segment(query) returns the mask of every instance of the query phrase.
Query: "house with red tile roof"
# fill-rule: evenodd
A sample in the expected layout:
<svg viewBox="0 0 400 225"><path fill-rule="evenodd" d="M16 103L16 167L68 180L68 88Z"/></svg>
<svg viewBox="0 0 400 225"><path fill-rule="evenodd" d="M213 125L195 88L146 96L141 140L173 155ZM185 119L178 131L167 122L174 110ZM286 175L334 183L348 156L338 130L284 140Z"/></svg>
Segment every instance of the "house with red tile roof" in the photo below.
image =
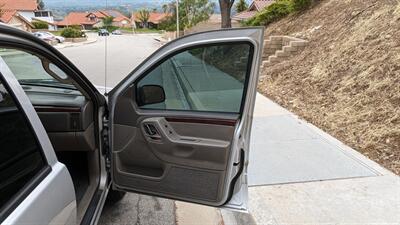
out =
<svg viewBox="0 0 400 225"><path fill-rule="evenodd" d="M240 13L238 13L232 17L232 20L240 21L244 21L253 17L259 12L270 5L276 1L277 0L254 0L250 5L248 9L247 10Z"/></svg>
<svg viewBox="0 0 400 225"><path fill-rule="evenodd" d="M157 12L150 12L149 15L148 25L142 24L142 23L140 19L139 12L137 12L132 14L131 19L132 22L135 27L139 27L141 28L145 27L152 28L157 28L159 24L169 16L169 14Z"/></svg>
<svg viewBox="0 0 400 225"><path fill-rule="evenodd" d="M100 10L95 13L99 18L104 19L105 17L109 17L111 16L113 17L113 21L112 25L114 26L121 27L130 27L131 21L131 20L120 12L116 10Z"/></svg>
<svg viewBox="0 0 400 225"><path fill-rule="evenodd" d="M123 14L116 10L99 10L101 11L97 11L96 14L99 18L104 19L105 17L109 17L111 16L114 18L113 21L112 25L118 27L130 27L131 20Z"/></svg>
<svg viewBox="0 0 400 225"><path fill-rule="evenodd" d="M59 28L75 25L80 25L84 29L89 30L94 28L98 28L103 26L103 19L107 17L113 17L112 25L119 27L130 27L130 19L119 12L115 10L100 10L93 12L71 12L61 21L57 23Z"/></svg>
<svg viewBox="0 0 400 225"><path fill-rule="evenodd" d="M32 31L33 27L32 23L31 23L28 21L24 20L24 18L20 16L17 12L17 10L9 9L1 9L0 18L0 22L3 23L7 24L14 27L27 31Z"/></svg>
<svg viewBox="0 0 400 225"><path fill-rule="evenodd" d="M2 6L1 8L5 9L23 11L34 11L38 10L38 5L36 0L0 0L0 6Z"/></svg>
<svg viewBox="0 0 400 225"><path fill-rule="evenodd" d="M54 24L54 19L51 11L45 10L39 10L38 5L36 0L0 0L0 22L28 31L30 31L34 28L32 24L33 21L43 21L49 24L49 30L54 30L57 28Z"/></svg>
<svg viewBox="0 0 400 225"><path fill-rule="evenodd" d="M57 26L60 28L71 26L75 26L77 25L82 27L82 29L89 30L94 28L95 27L101 27L102 25L102 20L95 15L94 13L82 12L71 12L61 21L57 22Z"/></svg>

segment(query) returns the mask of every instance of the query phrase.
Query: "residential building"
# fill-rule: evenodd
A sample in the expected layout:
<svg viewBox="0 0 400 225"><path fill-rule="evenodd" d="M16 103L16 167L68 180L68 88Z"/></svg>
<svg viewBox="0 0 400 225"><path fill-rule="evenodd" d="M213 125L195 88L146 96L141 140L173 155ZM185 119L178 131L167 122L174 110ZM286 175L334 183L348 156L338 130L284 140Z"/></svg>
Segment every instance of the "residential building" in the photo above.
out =
<svg viewBox="0 0 400 225"><path fill-rule="evenodd" d="M36 0L0 0L1 12L0 21L7 24L30 32L34 28L32 24L33 21L43 21L49 24L49 30L56 30L57 28L55 25L53 16L51 11L45 10L39 10L38 5Z"/></svg>
<svg viewBox="0 0 400 225"><path fill-rule="evenodd" d="M101 11L97 11L95 14L98 18L103 19L106 17L110 17L111 15L113 18L112 26L123 27L130 27L131 25L131 20L120 12L116 10L99 10Z"/></svg>
<svg viewBox="0 0 400 225"><path fill-rule="evenodd" d="M103 19L107 17L113 17L112 26L123 27L130 27L130 19L119 12L115 10L102 10L94 12L72 12L67 15L63 20L57 23L59 28L75 25L80 25L83 29L90 30L94 28L98 28L103 26Z"/></svg>
<svg viewBox="0 0 400 225"><path fill-rule="evenodd" d="M18 14L16 10L4 9L1 10L0 22L3 23L7 24L14 27L27 31L32 31L33 27L34 26L23 18L25 17L22 17Z"/></svg>
<svg viewBox="0 0 400 225"><path fill-rule="evenodd" d="M102 25L102 20L95 15L94 13L82 12L71 12L61 21L57 22L57 26L60 28L68 27L69 26L73 26L77 25L82 27L82 29L89 30L90 30L96 27L101 27Z"/></svg>
<svg viewBox="0 0 400 225"><path fill-rule="evenodd" d="M160 23L169 16L168 14L164 13L154 12L150 12L149 14L149 18L147 24L143 24L140 18L139 12L135 12L137 13L133 13L131 18L132 24L132 26L139 28L145 28L143 27L149 28L153 28L157 29Z"/></svg>
<svg viewBox="0 0 400 225"><path fill-rule="evenodd" d="M256 14L276 1L277 0L254 0L250 5L248 9L247 10L240 13L238 13L232 17L232 20L241 22L251 18L255 16Z"/></svg>

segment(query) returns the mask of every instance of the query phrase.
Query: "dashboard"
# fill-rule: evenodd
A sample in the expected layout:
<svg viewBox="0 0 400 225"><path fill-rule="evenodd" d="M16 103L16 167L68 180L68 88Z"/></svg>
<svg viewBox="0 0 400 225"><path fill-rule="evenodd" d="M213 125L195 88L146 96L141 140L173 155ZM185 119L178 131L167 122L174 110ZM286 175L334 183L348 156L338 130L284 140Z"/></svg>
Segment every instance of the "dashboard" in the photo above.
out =
<svg viewBox="0 0 400 225"><path fill-rule="evenodd" d="M31 101L44 127L47 132L55 150L58 151L95 151L94 121L93 116L94 112L92 102L90 101L77 90L51 87L27 85L23 85L23 89Z"/></svg>

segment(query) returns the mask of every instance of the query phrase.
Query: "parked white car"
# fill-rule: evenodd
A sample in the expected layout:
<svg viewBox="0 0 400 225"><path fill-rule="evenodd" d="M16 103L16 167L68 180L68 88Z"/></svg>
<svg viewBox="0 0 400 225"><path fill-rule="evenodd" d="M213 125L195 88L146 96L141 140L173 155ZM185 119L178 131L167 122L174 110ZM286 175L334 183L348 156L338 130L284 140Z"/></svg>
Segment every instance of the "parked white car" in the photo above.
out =
<svg viewBox="0 0 400 225"><path fill-rule="evenodd" d="M0 223L9 225L26 224L97 224L107 196L109 200L116 202L128 191L206 205L247 211L247 168L249 157L250 136L260 62L263 46L263 28L226 29L194 34L177 39L163 46L129 74L106 95L101 94L91 82L62 54L42 41L23 31L0 25Z"/></svg>
<svg viewBox="0 0 400 225"><path fill-rule="evenodd" d="M122 35L122 34L121 30L115 30L111 33L114 35Z"/></svg>
<svg viewBox="0 0 400 225"><path fill-rule="evenodd" d="M33 35L41 39L46 41L50 41L54 40L58 42L59 43L63 43L65 40L65 38L61 36L57 36L49 32L41 31L37 32L34 32Z"/></svg>

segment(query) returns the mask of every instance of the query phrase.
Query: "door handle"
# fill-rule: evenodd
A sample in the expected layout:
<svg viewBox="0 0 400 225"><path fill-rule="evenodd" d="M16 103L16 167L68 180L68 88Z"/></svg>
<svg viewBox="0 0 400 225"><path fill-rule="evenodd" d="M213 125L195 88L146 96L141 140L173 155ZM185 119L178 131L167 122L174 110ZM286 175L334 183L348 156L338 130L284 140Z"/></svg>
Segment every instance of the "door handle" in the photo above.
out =
<svg viewBox="0 0 400 225"><path fill-rule="evenodd" d="M154 140L160 140L161 138L161 136L155 125L150 123L147 123L143 124L144 131L147 136Z"/></svg>

